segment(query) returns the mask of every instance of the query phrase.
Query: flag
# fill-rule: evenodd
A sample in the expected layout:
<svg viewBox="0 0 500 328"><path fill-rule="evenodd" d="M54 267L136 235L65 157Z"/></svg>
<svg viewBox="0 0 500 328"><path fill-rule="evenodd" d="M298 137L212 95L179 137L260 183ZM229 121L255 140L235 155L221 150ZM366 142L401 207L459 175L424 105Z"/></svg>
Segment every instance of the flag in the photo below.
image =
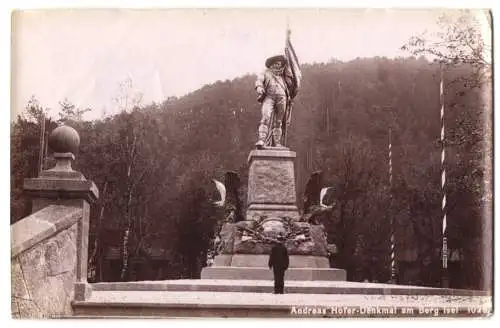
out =
<svg viewBox="0 0 500 328"><path fill-rule="evenodd" d="M300 68L299 62L294 49L290 40L289 33L286 42L285 51L285 55L287 62L285 70L285 76L287 84L289 91L289 95L292 100L296 95L300 86L302 75Z"/></svg>
<svg viewBox="0 0 500 328"><path fill-rule="evenodd" d="M290 40L290 35L291 31L287 29L287 36L285 46L285 56L287 63L284 73L285 81L287 85L288 95L289 98L287 102L285 113L282 123L283 133L283 144L286 148L287 142L287 126L290 125L291 120L292 106L292 101L297 94L301 84L302 74L300 68L299 62L294 49Z"/></svg>

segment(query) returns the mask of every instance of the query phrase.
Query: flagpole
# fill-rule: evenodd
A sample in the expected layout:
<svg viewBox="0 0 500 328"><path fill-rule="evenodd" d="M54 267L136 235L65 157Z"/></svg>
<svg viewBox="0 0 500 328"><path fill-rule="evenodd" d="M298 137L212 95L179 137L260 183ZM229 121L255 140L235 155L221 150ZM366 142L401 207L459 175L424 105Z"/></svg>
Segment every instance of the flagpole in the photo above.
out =
<svg viewBox="0 0 500 328"><path fill-rule="evenodd" d="M389 128L389 144L388 148L389 166L389 184L392 191L392 182L393 178L392 173L392 130L393 129Z"/></svg>
<svg viewBox="0 0 500 328"><path fill-rule="evenodd" d="M395 235L394 220L392 211L390 211L390 229L391 231L390 240L390 283L396 284L396 268L395 245ZM388 157L389 182L391 197L391 204L392 202L393 183L392 160L392 130L393 129L389 128L389 134ZM391 208L392 210L392 205Z"/></svg>
<svg viewBox="0 0 500 328"><path fill-rule="evenodd" d="M302 75L300 68L299 62L290 40L291 30L288 25L288 19L287 21L286 41L285 48L285 55L287 64L285 68L285 78L287 85L287 98L285 114L284 119L282 123L282 127L284 127L283 135L284 137L284 146L287 147L287 141L288 127L291 121L291 115L293 104L292 100L294 99L297 93L301 83Z"/></svg>
<svg viewBox="0 0 500 328"><path fill-rule="evenodd" d="M441 128L440 138L441 144L441 179L442 201L442 206L441 208L443 217L442 222L442 279L441 283L443 287L447 288L449 284L447 271L448 267L448 260L447 229L447 220L446 197L446 178L445 155L445 135L444 106L444 97L443 72L442 65L440 65L440 98L441 112L440 110Z"/></svg>
<svg viewBox="0 0 500 328"><path fill-rule="evenodd" d="M287 15L286 20L286 33L285 46L286 48L286 45L290 38L291 31L289 25L289 18Z"/></svg>
<svg viewBox="0 0 500 328"><path fill-rule="evenodd" d="M44 152L45 144L45 114L42 109L42 111L40 119L40 142L39 157L39 161L38 174L42 173L43 168L44 158L45 150Z"/></svg>

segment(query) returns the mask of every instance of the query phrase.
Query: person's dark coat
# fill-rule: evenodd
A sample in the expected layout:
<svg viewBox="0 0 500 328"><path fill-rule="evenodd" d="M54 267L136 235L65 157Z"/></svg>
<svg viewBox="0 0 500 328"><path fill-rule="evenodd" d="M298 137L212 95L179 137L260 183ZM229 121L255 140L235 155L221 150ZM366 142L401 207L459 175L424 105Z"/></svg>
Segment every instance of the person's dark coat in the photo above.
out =
<svg viewBox="0 0 500 328"><path fill-rule="evenodd" d="M273 268L273 270L286 271L284 270L288 269L289 263L289 258L288 254L287 249L283 243L276 243L272 248L268 263L269 267L269 268Z"/></svg>
<svg viewBox="0 0 500 328"><path fill-rule="evenodd" d="M281 243L276 243L272 248L268 263L269 267L273 269L274 279L274 294L284 294L284 276L285 272L288 268L289 264L289 258L287 250L285 246Z"/></svg>

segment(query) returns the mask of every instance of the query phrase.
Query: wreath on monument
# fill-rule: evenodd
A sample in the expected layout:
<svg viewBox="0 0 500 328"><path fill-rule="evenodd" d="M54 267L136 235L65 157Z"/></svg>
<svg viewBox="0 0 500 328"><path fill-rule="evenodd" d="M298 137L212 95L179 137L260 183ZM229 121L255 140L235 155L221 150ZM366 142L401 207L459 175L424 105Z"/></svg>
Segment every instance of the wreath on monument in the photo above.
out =
<svg viewBox="0 0 500 328"><path fill-rule="evenodd" d="M238 232L241 233L242 241L246 241L254 243L260 242L270 244L279 242L278 238L274 235L278 233L270 234L265 227L267 223L274 221L278 222L282 225L281 234L284 238L284 243L292 242L295 244L311 241L310 230L309 224L302 222L297 222L289 217L281 217L281 218L261 216L259 220L253 221L251 223L247 222L241 222L236 225Z"/></svg>

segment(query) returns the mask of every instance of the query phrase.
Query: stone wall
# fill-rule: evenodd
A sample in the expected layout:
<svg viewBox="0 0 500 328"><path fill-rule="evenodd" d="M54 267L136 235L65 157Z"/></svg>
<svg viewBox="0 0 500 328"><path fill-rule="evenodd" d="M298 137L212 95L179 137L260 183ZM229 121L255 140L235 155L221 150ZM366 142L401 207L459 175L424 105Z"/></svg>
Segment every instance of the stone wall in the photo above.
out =
<svg viewBox="0 0 500 328"><path fill-rule="evenodd" d="M74 285L76 279L77 243L77 223L81 218L82 210L74 207L60 206L50 206L29 216L11 226L12 251L11 258L11 311L13 318L50 318L71 316Z"/></svg>

